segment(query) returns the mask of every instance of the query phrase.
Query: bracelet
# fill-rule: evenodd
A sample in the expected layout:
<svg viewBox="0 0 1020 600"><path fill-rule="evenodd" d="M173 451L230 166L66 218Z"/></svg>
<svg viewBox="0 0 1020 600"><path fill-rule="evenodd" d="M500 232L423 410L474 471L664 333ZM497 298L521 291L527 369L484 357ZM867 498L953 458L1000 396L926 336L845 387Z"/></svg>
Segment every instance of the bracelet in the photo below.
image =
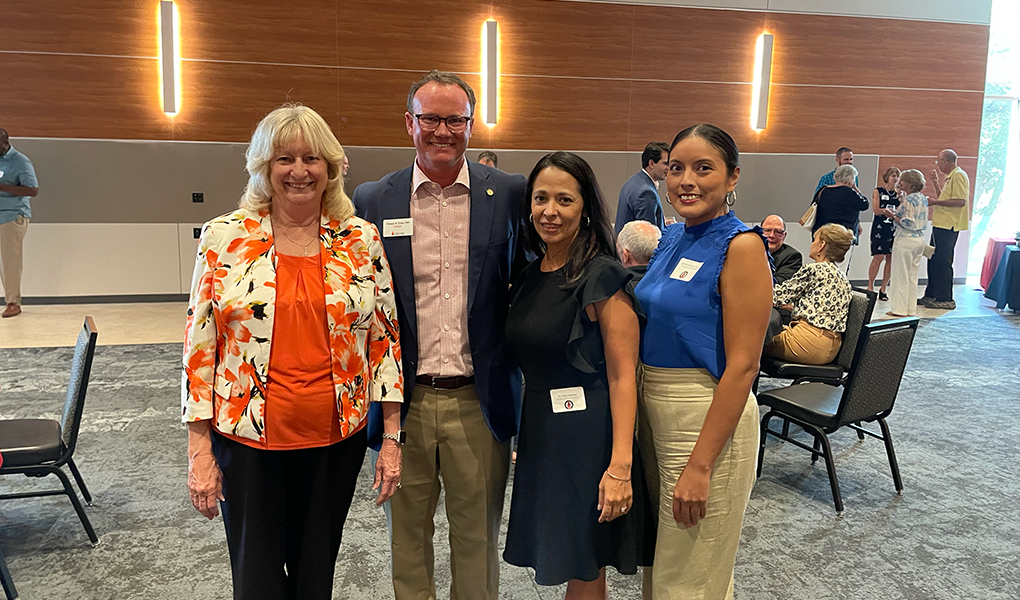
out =
<svg viewBox="0 0 1020 600"><path fill-rule="evenodd" d="M614 475L607 469L605 472L609 477L615 480L623 482L627 482L631 481L631 477L624 478L618 477Z"/></svg>

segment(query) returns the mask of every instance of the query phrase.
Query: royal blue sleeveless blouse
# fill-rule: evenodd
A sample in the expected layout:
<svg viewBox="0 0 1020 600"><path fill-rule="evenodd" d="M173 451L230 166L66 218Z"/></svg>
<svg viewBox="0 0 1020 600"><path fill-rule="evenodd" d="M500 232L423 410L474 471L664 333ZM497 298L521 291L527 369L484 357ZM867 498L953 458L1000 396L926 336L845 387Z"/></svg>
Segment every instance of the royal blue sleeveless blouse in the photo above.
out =
<svg viewBox="0 0 1020 600"><path fill-rule="evenodd" d="M649 366L669 368L704 368L718 381L725 368L721 296L719 292L719 279L729 244L737 234L754 230L761 236L761 227L751 227L742 222L731 211L710 221L691 227L681 224L668 226L649 264L647 272L636 288L636 295L647 318L641 337L641 360Z"/></svg>

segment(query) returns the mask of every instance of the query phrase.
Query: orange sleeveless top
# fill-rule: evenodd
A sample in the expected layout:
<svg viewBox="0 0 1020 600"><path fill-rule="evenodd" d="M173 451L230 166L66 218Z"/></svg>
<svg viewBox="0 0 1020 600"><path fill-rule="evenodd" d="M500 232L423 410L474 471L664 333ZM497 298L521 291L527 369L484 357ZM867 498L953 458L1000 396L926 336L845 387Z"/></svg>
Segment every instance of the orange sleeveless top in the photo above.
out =
<svg viewBox="0 0 1020 600"><path fill-rule="evenodd" d="M265 404L265 443L230 435L231 439L252 447L271 450L303 449L331 445L343 439L339 423L339 416L332 379L331 359L326 322L325 289L320 255L305 257L276 254L276 298Z"/></svg>

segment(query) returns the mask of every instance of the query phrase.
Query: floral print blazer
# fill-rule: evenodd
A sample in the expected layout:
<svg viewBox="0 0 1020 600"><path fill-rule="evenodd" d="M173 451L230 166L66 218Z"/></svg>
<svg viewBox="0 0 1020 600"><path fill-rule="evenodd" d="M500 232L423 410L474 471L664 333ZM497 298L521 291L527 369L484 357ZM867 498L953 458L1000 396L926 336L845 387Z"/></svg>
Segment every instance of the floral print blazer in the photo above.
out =
<svg viewBox="0 0 1020 600"><path fill-rule="evenodd" d="M275 255L270 215L241 209L207 222L201 235L186 321L182 384L182 422L212 419L212 426L221 432L263 442L265 394L272 343L275 300ZM358 430L367 420L369 401L403 401L403 387L397 317L390 269L375 225L354 216L343 223L323 216L319 227L332 372L341 431L345 437Z"/></svg>

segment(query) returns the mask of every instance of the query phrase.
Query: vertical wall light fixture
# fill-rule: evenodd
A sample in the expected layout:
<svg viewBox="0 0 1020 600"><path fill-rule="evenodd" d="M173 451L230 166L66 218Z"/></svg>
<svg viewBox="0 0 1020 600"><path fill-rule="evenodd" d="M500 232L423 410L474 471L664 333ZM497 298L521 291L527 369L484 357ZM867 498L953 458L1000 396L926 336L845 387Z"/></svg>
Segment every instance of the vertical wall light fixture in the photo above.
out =
<svg viewBox="0 0 1020 600"><path fill-rule="evenodd" d="M160 0L159 5L159 59L161 100L164 113L171 116L175 115L180 111L181 97L179 17L175 3L171 0Z"/></svg>
<svg viewBox="0 0 1020 600"><path fill-rule="evenodd" d="M483 22L481 54L482 58L482 117L485 124L490 127L497 124L499 66L499 53L498 24L496 20L491 19Z"/></svg>
<svg viewBox="0 0 1020 600"><path fill-rule="evenodd" d="M756 45L752 92L751 111L750 117L751 127L757 131L765 129L767 125L767 117L768 113L774 37L773 34L763 33L757 39Z"/></svg>

